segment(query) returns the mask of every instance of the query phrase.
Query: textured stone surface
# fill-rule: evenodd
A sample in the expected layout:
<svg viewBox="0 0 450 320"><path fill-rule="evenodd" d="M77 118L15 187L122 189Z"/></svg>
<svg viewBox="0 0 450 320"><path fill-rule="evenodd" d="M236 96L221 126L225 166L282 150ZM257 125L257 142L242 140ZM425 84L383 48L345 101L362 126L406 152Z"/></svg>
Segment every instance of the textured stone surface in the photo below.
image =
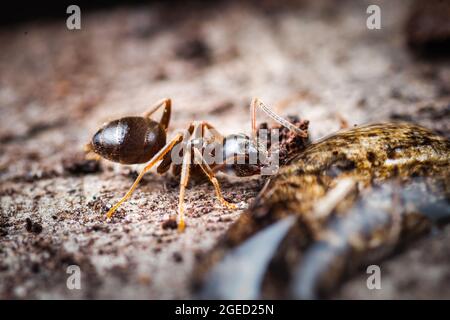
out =
<svg viewBox="0 0 450 320"><path fill-rule="evenodd" d="M82 13L82 31L67 31L63 19L41 23L30 22L0 31L0 112L1 116L0 137L0 298L190 298L189 276L198 254L209 249L241 212L224 210L214 198L213 188L208 184L194 186L187 191L187 228L184 234L162 226L176 211L179 188L176 178L149 173L131 200L124 204L110 223L104 217L105 209L123 195L132 182L135 169L102 162L100 168L80 160L82 146L103 122L117 117L143 113L150 104L163 97L172 97L174 105L170 134L187 127L190 121L203 119L213 122L222 133L250 132L248 104L253 96L257 96L283 114L295 114L310 120L310 132L314 139L337 130L343 117L350 125L393 118L418 122L449 136L450 67L447 61L417 60L408 50L403 29L410 1L376 1L382 8L382 30L367 30L366 23L368 2L360 1L325 1L273 4L269 1L262 7L234 3L205 7L199 5L166 7L160 4L138 7L126 7ZM449 297L449 243L450 228L446 228L435 236L424 239L382 265L386 284L378 292L367 292L364 275L351 279L336 296L348 298L408 298ZM222 178L225 196L235 202L250 201L262 185L257 178L246 181ZM82 291L66 289L66 266L78 264L82 272Z"/></svg>

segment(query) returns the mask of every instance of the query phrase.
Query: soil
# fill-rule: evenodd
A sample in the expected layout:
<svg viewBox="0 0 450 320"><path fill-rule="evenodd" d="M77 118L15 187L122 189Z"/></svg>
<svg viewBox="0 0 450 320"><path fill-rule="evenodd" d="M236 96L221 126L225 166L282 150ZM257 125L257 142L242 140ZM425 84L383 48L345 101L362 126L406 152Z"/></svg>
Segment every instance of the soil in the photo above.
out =
<svg viewBox="0 0 450 320"><path fill-rule="evenodd" d="M0 298L74 299L95 298L179 299L192 297L189 285L191 272L199 256L210 248L243 211L224 209L215 198L212 186L207 183L192 186L186 194L187 224L185 233L178 233L174 221L179 191L177 178L148 173L132 198L124 204L109 222L104 214L129 188L140 166L122 166L105 161L97 162L83 159L83 146L103 122L127 115L139 115L161 97L172 97L174 106L169 137L195 120L208 120L225 134L251 131L249 105L252 97L258 97L281 114L309 120L309 136L314 140L347 125L395 119L416 122L450 137L450 60L419 57L409 49L406 26L412 1L307 1L219 2L213 6L173 3L170 7L159 3L82 12L82 30L67 30L64 19L25 22L0 29L0 115ZM348 280L334 298L450 298L450 230L446 227L382 264L382 290L369 291L365 285L365 273ZM263 185L258 177L240 179L221 176L224 197L236 203L249 203ZM381 7L382 25L380 31L366 28L367 6L374 3ZM81 270L81 290L69 290L66 285L68 266L76 264ZM260 122L268 121L261 115Z"/></svg>

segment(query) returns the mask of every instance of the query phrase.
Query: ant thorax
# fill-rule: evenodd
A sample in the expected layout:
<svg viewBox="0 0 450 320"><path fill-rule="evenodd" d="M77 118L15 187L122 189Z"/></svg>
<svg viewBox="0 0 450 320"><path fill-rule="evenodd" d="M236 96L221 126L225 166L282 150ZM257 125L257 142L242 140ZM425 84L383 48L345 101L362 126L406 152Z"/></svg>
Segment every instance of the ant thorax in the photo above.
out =
<svg viewBox="0 0 450 320"><path fill-rule="evenodd" d="M276 147L278 144L278 133L272 132L270 136L273 141L269 142L264 139L263 136L267 137L267 134L260 134L255 140L244 134L232 134L224 137L222 141L215 140L207 137L189 139L185 135L185 139L173 148L171 156L173 164L180 165L187 160L183 157L188 151L191 155L189 164L199 164L202 162L218 171L228 174L242 177L260 174L272 174L279 168L278 151ZM269 144L271 151L268 151Z"/></svg>

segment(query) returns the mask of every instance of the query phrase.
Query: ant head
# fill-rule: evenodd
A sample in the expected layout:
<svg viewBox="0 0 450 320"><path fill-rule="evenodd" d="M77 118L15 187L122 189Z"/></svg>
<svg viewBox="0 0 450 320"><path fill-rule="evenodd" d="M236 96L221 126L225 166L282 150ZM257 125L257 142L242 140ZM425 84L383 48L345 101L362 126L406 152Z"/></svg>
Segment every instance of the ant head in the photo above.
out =
<svg viewBox="0 0 450 320"><path fill-rule="evenodd" d="M233 134L228 136L224 139L223 146L224 171L227 171L235 174L239 177L256 175L261 173L261 169L267 158L267 148L263 145L244 134Z"/></svg>

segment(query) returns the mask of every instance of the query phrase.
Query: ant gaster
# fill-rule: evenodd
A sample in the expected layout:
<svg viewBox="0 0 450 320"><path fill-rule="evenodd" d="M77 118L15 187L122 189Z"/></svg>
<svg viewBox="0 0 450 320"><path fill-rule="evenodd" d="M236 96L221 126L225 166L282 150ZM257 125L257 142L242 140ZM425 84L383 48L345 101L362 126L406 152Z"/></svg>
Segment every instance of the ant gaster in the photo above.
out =
<svg viewBox="0 0 450 320"><path fill-rule="evenodd" d="M109 219L119 206L130 197L144 175L158 162L157 172L161 174L168 171L172 163L181 174L178 210L178 227L180 231L184 230L184 199L185 191L191 172L192 176L204 174L214 186L218 200L227 208L235 209L236 205L225 200L222 195L218 181L215 176L215 172L222 171L232 172L239 176L248 176L259 174L263 164L259 161L255 164L235 162L237 158L248 158L252 152L261 153L266 157L268 152L258 141L256 123L256 111L258 107L274 120L283 126L303 137L308 137L306 133L278 115L262 103L259 99L255 98L251 104L251 117L252 133L251 137L244 134L234 134L224 137L209 123L204 121L193 121L186 132L177 134L167 142L167 131L170 120L171 110L171 99L163 99L150 108L143 116L125 117L106 123L93 137L90 143L86 145L86 150L111 161L123 164L131 164L148 163L140 173L127 193L106 213ZM206 147L213 142L217 143L221 146L224 162L208 164L202 154ZM188 147L183 150L182 164L173 164L170 151L184 141L188 141ZM159 122L150 118L159 108L163 108L162 116ZM202 170L191 170L191 158L196 160L195 165L199 166ZM234 161L232 165L228 165L230 157ZM210 133L207 139L206 129Z"/></svg>

